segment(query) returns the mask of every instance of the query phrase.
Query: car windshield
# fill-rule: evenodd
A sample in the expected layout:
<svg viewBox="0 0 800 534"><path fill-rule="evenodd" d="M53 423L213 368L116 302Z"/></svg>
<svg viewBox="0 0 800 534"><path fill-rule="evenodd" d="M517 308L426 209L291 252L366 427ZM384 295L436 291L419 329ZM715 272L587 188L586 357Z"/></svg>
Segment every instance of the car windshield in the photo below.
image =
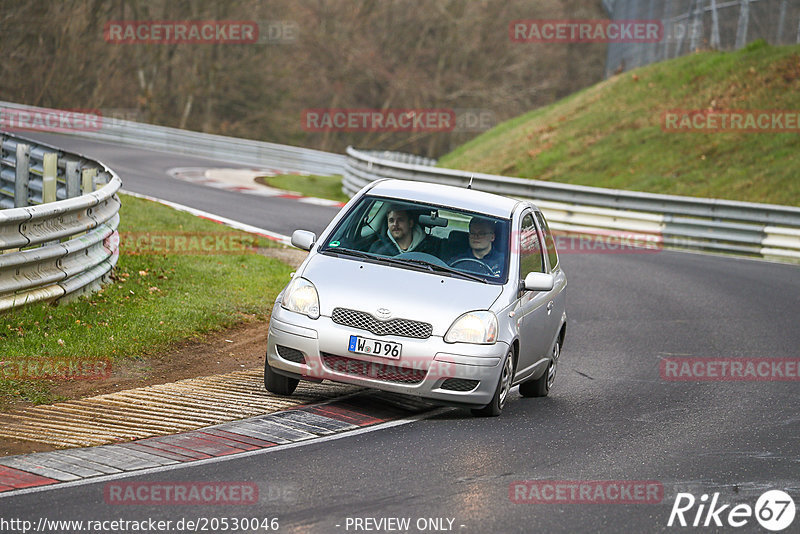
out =
<svg viewBox="0 0 800 534"><path fill-rule="evenodd" d="M361 199L340 222L322 247L321 251L380 261L393 266L428 270L435 273L467 278L489 283L503 283L507 280L509 229L509 220L449 207L371 196L367 195Z"/></svg>

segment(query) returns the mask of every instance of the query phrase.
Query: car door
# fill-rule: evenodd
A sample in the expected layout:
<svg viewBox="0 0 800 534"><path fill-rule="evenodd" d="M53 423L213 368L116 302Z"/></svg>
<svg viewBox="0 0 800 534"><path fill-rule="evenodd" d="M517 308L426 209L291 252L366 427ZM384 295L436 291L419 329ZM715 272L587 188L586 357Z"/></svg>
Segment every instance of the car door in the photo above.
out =
<svg viewBox="0 0 800 534"><path fill-rule="evenodd" d="M540 232L540 237L544 244L546 268L548 272L554 275L554 287L548 294L546 322L548 339L552 342L561 326L565 312L566 290L566 276L561 268L553 236L543 215L540 211L536 211L535 216Z"/></svg>
<svg viewBox="0 0 800 534"><path fill-rule="evenodd" d="M544 367L552 338L548 335L549 311L547 307L552 299L551 292L521 290L515 315L519 334L520 350L515 377L515 383L533 374L538 374L539 369ZM519 269L520 279L524 279L529 272L548 272L540 236L536 226L533 211L529 210L524 213L516 230L515 245L519 251Z"/></svg>

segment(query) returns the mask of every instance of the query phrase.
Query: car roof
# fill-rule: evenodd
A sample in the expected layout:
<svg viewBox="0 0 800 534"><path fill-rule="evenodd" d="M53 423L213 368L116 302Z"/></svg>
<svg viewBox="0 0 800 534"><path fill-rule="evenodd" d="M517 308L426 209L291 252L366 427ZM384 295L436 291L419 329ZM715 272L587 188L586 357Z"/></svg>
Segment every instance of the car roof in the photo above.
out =
<svg viewBox="0 0 800 534"><path fill-rule="evenodd" d="M490 193L459 187L406 180L389 179L375 182L373 186L367 193L373 195L403 200L409 200L457 208L503 218L510 218L515 207L519 201L514 199Z"/></svg>

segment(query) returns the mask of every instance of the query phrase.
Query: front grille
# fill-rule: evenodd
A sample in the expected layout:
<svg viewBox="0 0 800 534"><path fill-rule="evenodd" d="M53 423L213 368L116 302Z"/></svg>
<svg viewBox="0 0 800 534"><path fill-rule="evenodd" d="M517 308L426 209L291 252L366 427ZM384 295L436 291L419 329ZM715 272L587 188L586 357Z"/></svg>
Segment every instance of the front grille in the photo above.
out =
<svg viewBox="0 0 800 534"><path fill-rule="evenodd" d="M276 345L276 350L279 356L284 359L295 363L304 364L306 363L305 357L303 353L299 350L279 345Z"/></svg>
<svg viewBox="0 0 800 534"><path fill-rule="evenodd" d="M445 380L441 386L441 390L442 389L465 392L475 389L479 383L479 381L466 379L448 378L450 379Z"/></svg>
<svg viewBox="0 0 800 534"><path fill-rule="evenodd" d="M423 381L426 374L426 370L403 367L391 362L369 362L322 352L321 354L324 365L332 371L355 376L390 382L408 384L417 384Z"/></svg>
<svg viewBox="0 0 800 534"><path fill-rule="evenodd" d="M368 313L360 311L341 308L334 308L332 315L333 322L338 324L368 331L377 335L395 335L395 336L425 339L431 336L432 330L432 325L428 323L403 319L393 319L386 321L382 321L377 319Z"/></svg>

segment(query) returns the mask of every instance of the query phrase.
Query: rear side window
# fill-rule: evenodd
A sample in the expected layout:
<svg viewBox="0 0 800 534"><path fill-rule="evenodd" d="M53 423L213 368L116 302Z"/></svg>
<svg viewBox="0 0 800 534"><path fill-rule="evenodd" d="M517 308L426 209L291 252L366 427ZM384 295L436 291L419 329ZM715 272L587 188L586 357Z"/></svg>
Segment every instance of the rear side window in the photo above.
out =
<svg viewBox="0 0 800 534"><path fill-rule="evenodd" d="M555 270L558 264L558 257L554 240L546 221L540 212L536 212L536 216L543 234L546 248L547 248L548 262L550 270L551 271Z"/></svg>
<svg viewBox="0 0 800 534"><path fill-rule="evenodd" d="M523 217L522 223L519 235L520 267L520 275L524 278L529 272L544 272L543 265L542 248L540 244L539 237L534 224L533 216L529 213Z"/></svg>

